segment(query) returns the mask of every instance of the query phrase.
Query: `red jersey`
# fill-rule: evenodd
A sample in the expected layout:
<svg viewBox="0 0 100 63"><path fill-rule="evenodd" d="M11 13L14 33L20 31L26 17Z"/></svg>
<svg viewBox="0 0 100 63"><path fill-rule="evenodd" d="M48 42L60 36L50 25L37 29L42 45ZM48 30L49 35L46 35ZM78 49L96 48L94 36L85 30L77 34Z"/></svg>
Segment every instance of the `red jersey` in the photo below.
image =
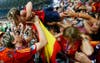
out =
<svg viewBox="0 0 100 63"><path fill-rule="evenodd" d="M92 5L92 10L93 12L97 12L100 13L100 2L97 2Z"/></svg>
<svg viewBox="0 0 100 63"><path fill-rule="evenodd" d="M62 48L62 51L66 53L67 53L67 55L71 56L69 57L74 57L74 56L77 50L78 52L80 49L81 44L81 40L79 40L75 41L73 46L68 49L69 44L68 46L68 40L67 40L62 36L60 36L60 41L59 41Z"/></svg>
<svg viewBox="0 0 100 63"><path fill-rule="evenodd" d="M0 61L3 61L5 63L33 63L32 59L33 61L33 57L32 57L36 52L36 46L32 47L35 48L31 50L31 48L22 49L22 50L11 51L10 49L6 48L4 50L0 51Z"/></svg>
<svg viewBox="0 0 100 63"><path fill-rule="evenodd" d="M0 62L9 63L13 63L12 59L13 61L13 59L11 55L13 54L10 54L10 49L6 48L4 50L0 51Z"/></svg>

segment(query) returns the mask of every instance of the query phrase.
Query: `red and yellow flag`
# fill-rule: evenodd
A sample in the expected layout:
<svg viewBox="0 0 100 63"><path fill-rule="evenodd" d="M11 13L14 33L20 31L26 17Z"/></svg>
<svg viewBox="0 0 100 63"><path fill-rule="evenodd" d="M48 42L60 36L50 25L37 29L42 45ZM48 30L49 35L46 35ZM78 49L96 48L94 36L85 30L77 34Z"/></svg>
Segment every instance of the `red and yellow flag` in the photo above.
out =
<svg viewBox="0 0 100 63"><path fill-rule="evenodd" d="M47 62L50 63L56 63L56 55L60 50L61 48L55 37L52 35L42 23L40 20L40 25L42 28L46 36L48 43L44 48L45 48L45 55L47 59Z"/></svg>

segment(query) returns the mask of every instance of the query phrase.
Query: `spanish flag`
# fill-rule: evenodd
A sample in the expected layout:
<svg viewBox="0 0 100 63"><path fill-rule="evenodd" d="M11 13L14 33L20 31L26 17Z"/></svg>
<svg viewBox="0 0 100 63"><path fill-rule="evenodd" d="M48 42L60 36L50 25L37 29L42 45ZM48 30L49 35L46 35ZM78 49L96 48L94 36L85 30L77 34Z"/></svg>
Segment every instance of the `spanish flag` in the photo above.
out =
<svg viewBox="0 0 100 63"><path fill-rule="evenodd" d="M40 25L43 30L45 33L48 43L44 48L45 49L44 52L45 50L45 55L48 63L56 63L56 55L61 49L61 48L55 37L52 35L42 23L39 19L40 18L37 18L35 19L40 21Z"/></svg>

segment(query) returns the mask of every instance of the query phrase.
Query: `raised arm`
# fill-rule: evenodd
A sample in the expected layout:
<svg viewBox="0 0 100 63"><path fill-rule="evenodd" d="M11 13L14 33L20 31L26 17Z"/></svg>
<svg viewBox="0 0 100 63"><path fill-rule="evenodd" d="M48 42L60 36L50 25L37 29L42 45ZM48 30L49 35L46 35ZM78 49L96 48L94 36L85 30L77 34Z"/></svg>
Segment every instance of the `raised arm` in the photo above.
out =
<svg viewBox="0 0 100 63"><path fill-rule="evenodd" d="M92 23L96 22L98 20L85 13L78 13L71 11L67 11L66 15L67 13L67 16L74 17L76 17L83 18L91 22Z"/></svg>
<svg viewBox="0 0 100 63"><path fill-rule="evenodd" d="M36 15L35 17L35 21L36 19L35 23L34 23L37 29L39 37L39 41L40 42L36 43L37 49L37 51L44 47L47 43L47 42L44 32L41 27L39 23L40 20L39 19Z"/></svg>
<svg viewBox="0 0 100 63"><path fill-rule="evenodd" d="M89 15L85 13L77 13L79 14L78 17L83 18L87 20L91 21L91 23L93 23L97 21L98 20Z"/></svg>
<svg viewBox="0 0 100 63"><path fill-rule="evenodd" d="M31 16L32 18L32 2L30 0L26 5L26 17L27 21Z"/></svg>

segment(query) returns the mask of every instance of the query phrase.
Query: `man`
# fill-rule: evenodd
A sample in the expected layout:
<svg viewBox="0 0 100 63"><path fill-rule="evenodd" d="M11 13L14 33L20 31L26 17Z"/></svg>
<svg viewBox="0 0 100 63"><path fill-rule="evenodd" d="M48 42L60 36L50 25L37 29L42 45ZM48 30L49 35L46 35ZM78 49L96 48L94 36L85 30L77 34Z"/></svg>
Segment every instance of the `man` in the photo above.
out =
<svg viewBox="0 0 100 63"><path fill-rule="evenodd" d="M10 49L4 46L6 45L8 44L6 44L2 41L3 35L3 33L0 34L0 61L4 62L5 63L33 63L32 59L31 61L33 55L47 44L47 41L45 37L44 33L41 28L39 22L40 21L38 21L34 22L35 25L39 34L39 39L40 39L38 43L35 43L35 45L33 45L29 48L19 50L15 50L15 51L12 49ZM17 42L16 40L15 42Z"/></svg>
<svg viewBox="0 0 100 63"><path fill-rule="evenodd" d="M33 18L35 14L36 15L41 19L43 23L48 22L52 22L56 21L56 22L61 20L62 18L66 17L66 13L63 12L59 13L56 11L55 12L53 7L49 7L45 9L36 11L35 12L33 8L32 10L32 2L28 2L25 7L21 12L22 17L23 16L26 16L26 20L30 20L32 16Z"/></svg>

